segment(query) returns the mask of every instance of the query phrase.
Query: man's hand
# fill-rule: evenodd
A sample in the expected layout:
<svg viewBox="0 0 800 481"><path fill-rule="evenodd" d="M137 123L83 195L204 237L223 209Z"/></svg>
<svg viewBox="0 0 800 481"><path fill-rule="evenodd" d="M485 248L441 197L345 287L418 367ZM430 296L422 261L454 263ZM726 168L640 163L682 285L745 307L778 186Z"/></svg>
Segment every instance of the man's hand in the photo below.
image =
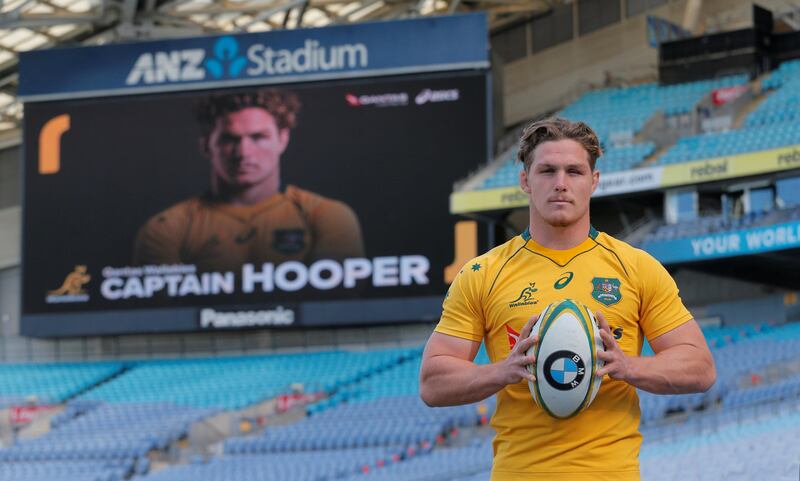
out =
<svg viewBox="0 0 800 481"><path fill-rule="evenodd" d="M631 368L631 361L629 357L625 355L618 345L605 318L601 312L597 311L595 315L599 323L600 332L600 336L605 347L605 352L597 350L597 358L605 363L603 367L597 370L596 375L601 377L608 374L611 379L626 381L630 380Z"/></svg>
<svg viewBox="0 0 800 481"><path fill-rule="evenodd" d="M535 369L529 370L528 366L535 366L535 355L527 356L526 352L538 342L538 335L530 336L531 331L539 316L538 314L529 319L520 333L519 338L509 355L506 359L497 364L499 371L500 380L506 385L517 383L524 379L531 382L535 381L535 377L532 373Z"/></svg>

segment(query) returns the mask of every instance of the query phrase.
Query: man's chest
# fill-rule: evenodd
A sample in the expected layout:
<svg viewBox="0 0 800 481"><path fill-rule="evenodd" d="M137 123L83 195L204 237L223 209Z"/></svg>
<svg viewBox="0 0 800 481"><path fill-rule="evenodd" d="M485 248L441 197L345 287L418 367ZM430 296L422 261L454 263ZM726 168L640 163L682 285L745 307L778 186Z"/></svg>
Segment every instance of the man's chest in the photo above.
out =
<svg viewBox="0 0 800 481"><path fill-rule="evenodd" d="M227 266L247 262L283 262L289 260L303 260L313 244L312 234L305 220L299 213L289 209L275 209L249 218L240 218L209 210L197 216L191 226L186 239L185 254L202 264L213 265L217 263Z"/></svg>
<svg viewBox="0 0 800 481"><path fill-rule="evenodd" d="M540 313L552 302L569 298L583 303L595 314L598 310L603 314L620 346L628 354L638 353L641 345L641 333L639 327L639 315L640 299L638 287L633 285L622 264L611 262L595 262L573 262L562 268L553 263L535 262L514 266L498 275L488 296L484 309L488 346L496 359L505 358L517 340L522 329L531 317Z"/></svg>

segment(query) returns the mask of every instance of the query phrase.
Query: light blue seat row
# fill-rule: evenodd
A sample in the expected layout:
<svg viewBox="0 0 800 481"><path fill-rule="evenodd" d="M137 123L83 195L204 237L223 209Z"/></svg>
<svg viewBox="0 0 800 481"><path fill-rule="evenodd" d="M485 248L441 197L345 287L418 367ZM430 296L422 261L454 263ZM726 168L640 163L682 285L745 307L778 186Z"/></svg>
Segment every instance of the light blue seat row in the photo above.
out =
<svg viewBox="0 0 800 481"><path fill-rule="evenodd" d="M713 158L771 149L800 143L800 127L795 121L785 121L767 125L755 125L735 130L682 137L662 155L658 159L657 164L666 165Z"/></svg>
<svg viewBox="0 0 800 481"><path fill-rule="evenodd" d="M609 147L604 149L604 153L597 161L596 166L597 170L606 173L628 170L636 166L655 151L655 144L648 142L621 147ZM519 173L523 166L514 157L504 162L498 170L484 181L479 188L486 189L506 187L518 185L519 179Z"/></svg>
<svg viewBox="0 0 800 481"><path fill-rule="evenodd" d="M119 373L123 368L123 364L116 362L98 362L96 363L56 363L34 364L0 364L0 407L23 404L32 400L39 404L57 404Z"/></svg>
<svg viewBox="0 0 800 481"><path fill-rule="evenodd" d="M28 462L6 462L0 463L0 481L94 481L122 481L132 472L135 466L132 460L122 461L50 461Z"/></svg>
<svg viewBox="0 0 800 481"><path fill-rule="evenodd" d="M643 425L662 420L669 412L677 411L688 412L715 405L719 400L724 405L737 406L791 398L800 394L800 376L791 376L770 384L761 384L760 375L770 367L800 362L800 323L774 325L760 324L714 327L705 327L703 331L711 349L717 369L717 382L708 392L688 395L656 395L640 391L639 394ZM653 355L649 347L643 350L643 355Z"/></svg>
<svg viewBox="0 0 800 481"><path fill-rule="evenodd" d="M380 464L386 464L399 461L404 452L398 448L368 448L358 449L265 454L257 455L226 455L220 458L216 458L207 463L198 463L169 468L149 475L143 479L149 481L265 481L280 480L303 481L324 481L338 479L360 472L366 468Z"/></svg>
<svg viewBox="0 0 800 481"><path fill-rule="evenodd" d="M0 462L64 461L71 460L121 460L142 458L152 449L163 449L173 442L186 435L191 424L214 413L214 410L183 407L164 402L156 403L105 404L90 410L84 414L56 425L44 436L18 442L9 448L0 450Z"/></svg>
<svg viewBox="0 0 800 481"><path fill-rule="evenodd" d="M485 438L466 446L437 449L408 458L400 462L369 470L363 473L343 478L343 481L413 481L436 480L452 480L487 472L492 466L492 449L490 438Z"/></svg>
<svg viewBox="0 0 800 481"><path fill-rule="evenodd" d="M610 145L612 136L619 132L628 132L633 135L638 133L650 117L660 110L667 115L676 115L689 113L701 98L715 89L745 84L750 79L745 75L736 75L716 79L663 86L653 83L627 87L598 90L586 93L563 110L560 115L572 120L583 120L595 129L604 145Z"/></svg>
<svg viewBox="0 0 800 481"><path fill-rule="evenodd" d="M642 478L653 481L722 479L729 480L796 480L800 469L800 448L796 442L800 433L800 404L796 396L783 402L724 409L691 417L681 423L655 426L643 431L645 441L640 456Z"/></svg>
<svg viewBox="0 0 800 481"><path fill-rule="evenodd" d="M762 80L761 84L762 90L769 90L778 88L788 81L798 78L800 75L800 60L792 60L781 63L778 69L774 70L766 77Z"/></svg>
<svg viewBox="0 0 800 481"><path fill-rule="evenodd" d="M335 351L263 356L242 356L231 358L185 359L179 360L148 361L137 363L133 368L107 383L82 395L81 399L111 402L149 402L168 401L179 405L225 409L239 409L290 391L292 385L302 384L306 392L330 392L386 369L411 356L418 356L419 349L391 349L362 352Z"/></svg>
<svg viewBox="0 0 800 481"><path fill-rule="evenodd" d="M689 113L701 98L715 89L745 84L749 81L747 75L735 75L715 79L664 86L653 83L627 87L596 90L586 93L564 109L557 115L571 120L587 122L596 132L604 149L604 155L598 159L596 167L602 172L608 173L632 169L655 152L655 145L649 142L618 147L612 140L614 136L621 133L633 138L653 115L660 111L669 116ZM504 162L498 170L485 180L478 188L487 189L506 187L517 185L521 168L516 161L516 151Z"/></svg>
<svg viewBox="0 0 800 481"><path fill-rule="evenodd" d="M771 92L765 100L759 104L757 108L746 117L744 124L747 127L753 127L790 122L794 121L798 119L797 108L800 103L800 72L794 71L791 75L785 74L782 79L781 83L775 91Z"/></svg>
<svg viewBox="0 0 800 481"><path fill-rule="evenodd" d="M795 61L784 64L761 84L769 88L777 88L746 117L742 128L718 133L710 133L682 138L658 159L658 164L665 165L772 149L800 143L800 128L797 123L800 118L800 80L798 66L800 62Z"/></svg>

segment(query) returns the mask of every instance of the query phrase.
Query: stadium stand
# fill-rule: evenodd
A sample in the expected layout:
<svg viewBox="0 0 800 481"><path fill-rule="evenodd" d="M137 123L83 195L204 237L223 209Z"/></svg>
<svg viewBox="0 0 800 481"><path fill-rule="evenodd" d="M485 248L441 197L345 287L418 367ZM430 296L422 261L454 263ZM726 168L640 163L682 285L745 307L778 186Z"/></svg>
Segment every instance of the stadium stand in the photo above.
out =
<svg viewBox="0 0 800 481"><path fill-rule="evenodd" d="M493 399L473 405L444 408L429 408L418 397L418 377L421 349L406 351L414 356L398 361L392 368L377 372L343 389L344 395L335 394L307 409L308 417L287 426L268 426L261 435L228 439L224 445L223 459L175 469L174 477L165 471L147 479L174 479L211 480L221 472L230 479L252 479L251 473L258 472L260 466L274 466L280 460L280 474L291 479L337 479L348 474L358 478L374 469L388 467L375 473L392 473L388 466L403 466L403 470L413 469L419 463L407 464L403 460L419 459L462 429L485 425L493 408ZM294 456L299 460L311 455L329 468L323 469L293 462ZM430 471L430 463L439 464L439 454L418 469ZM476 362L489 362L485 350L481 350ZM265 468L266 472L277 475L276 468Z"/></svg>
<svg viewBox="0 0 800 481"><path fill-rule="evenodd" d="M683 137L658 159L658 163L664 165L771 149L800 143L800 132L795 121L797 117L797 106L800 101L800 83L796 77L800 64L797 60L783 64L763 80L761 86L767 97L745 119L742 128L725 132L712 133Z"/></svg>
<svg viewBox="0 0 800 481"><path fill-rule="evenodd" d="M420 349L389 349L364 352L331 351L297 354L173 360L135 361L105 365L79 364L45 366L49 375L36 376L44 366L11 366L4 370L7 386L15 386L20 397L29 398L32 394L55 403L74 396L64 411L51 419L51 431L44 436L14 444L10 449L0 450L0 461L18 463L91 460L99 462L76 470L75 480L117 475L120 471L146 473L149 467L147 453L153 450L164 450L172 443L186 436L190 425L221 410L236 410L289 391L292 384L300 383L309 389L332 392L411 359L419 359ZM58 398L46 395L63 384L65 392ZM20 382L18 373L33 373L27 383ZM319 365L337 366L321 376ZM54 376L62 376L61 382L53 382ZM44 471L39 480L49 475Z"/></svg>
<svg viewBox="0 0 800 481"><path fill-rule="evenodd" d="M124 479L133 467L131 461L45 461L40 460L28 462L0 462L0 480L7 481L48 481L52 480L67 481L116 481Z"/></svg>
<svg viewBox="0 0 800 481"><path fill-rule="evenodd" d="M646 235L641 246L646 249L650 243L719 233L729 231L745 229L766 225L771 225L779 223L800 220L800 207L792 206L784 209L779 209L768 211L755 211L736 217L720 215L699 217L692 220L671 224L665 224L660 226L652 232Z"/></svg>
<svg viewBox="0 0 800 481"><path fill-rule="evenodd" d="M112 381L82 395L81 399L114 402L143 402L166 401L181 405L235 410L289 391L291 383L302 383L307 392L317 391L332 392L343 386L380 371L418 353L407 349L369 351L362 353L335 351L295 354L178 360L145 361L134 363L135 367ZM320 370L320 366L336 366L336 369Z"/></svg>
<svg viewBox="0 0 800 481"><path fill-rule="evenodd" d="M654 152L656 147L651 141L627 146L607 148L597 164L598 170L606 173L626 170L632 168ZM495 173L484 181L480 188L486 189L510 186L518 184L520 167L516 159L516 150L510 159L504 162Z"/></svg>
<svg viewBox="0 0 800 481"><path fill-rule="evenodd" d="M147 361L131 365L121 374L112 369L109 380L68 402L64 411L52 419L50 433L0 451L0 480L35 481L58 478L73 481L138 479L183 481L273 479L312 480L443 480L474 481L487 479L491 464L491 433L485 425L494 407L492 399L474 405L446 408L428 408L417 397L420 348L369 351L362 353L328 352L248 358ZM678 468L659 472L671 455L694 459L693 449L700 449L709 437L741 454L745 447L768 438L785 440L798 433L800 405L800 324L773 325L759 324L703 328L718 365L718 385L706 394L658 396L640 392L644 446L642 454L643 479L705 479L694 471L687 473ZM272 371L263 366L238 382L274 386L270 377L286 382L308 381L308 371L299 368L289 375L282 371L287 358L298 364L337 360L349 375L321 380L329 397L306 408L307 417L283 426L267 426L260 434L229 438L223 443L223 455L151 472L148 452L163 450L185 436L191 424L229 406L240 406L244 403L218 398L218 408L188 406L189 400L208 405L210 399L181 397L162 380L211 376L222 366L231 372L246 360L266 363L272 358ZM737 479L752 479L755 467L731 463L728 451L709 448L707 475L723 472ZM151 396L163 389L162 402L119 402L126 389L108 390L110 385L137 387L138 369L152 379ZM782 454L774 456L767 470L776 479L787 479L797 460ZM483 348L476 359L483 364L489 360ZM234 382L226 387L236 392Z"/></svg>
<svg viewBox="0 0 800 481"><path fill-rule="evenodd" d="M800 60L792 60L781 63L778 69L774 70L761 81L761 86L762 90L767 91L781 87L785 83L794 79L800 71Z"/></svg>
<svg viewBox="0 0 800 481"><path fill-rule="evenodd" d="M426 480L457 479L462 480L465 475L469 479L478 479L485 480L489 479L486 467L491 467L492 457L492 448L488 438L475 438L473 443L466 446L442 449L420 456L415 456L401 462L392 464L377 470L371 470L362 474L342 478L346 481L365 481Z"/></svg>
<svg viewBox="0 0 800 481"><path fill-rule="evenodd" d="M710 133L680 138L677 143L661 156L658 160L658 164L665 165L750 152L773 149L778 147L800 143L800 130L795 123L788 121L767 125L759 125L749 126L742 129L716 133Z"/></svg>
<svg viewBox="0 0 800 481"><path fill-rule="evenodd" d="M190 424L211 414L213 410L181 407L170 403L162 402L145 404L133 403L99 405L83 414L57 424L47 435L29 440L24 440L5 450L0 450L0 460L7 461L78 460L118 460L143 458L151 449L161 449L185 435Z"/></svg>
<svg viewBox="0 0 800 481"><path fill-rule="evenodd" d="M149 481L193 481L216 480L237 481L285 479L301 481L315 481L340 479L344 476L361 472L364 467L382 460L391 460L394 453L390 448L368 448L320 451L303 451L253 455L228 456L214 459L207 463L200 462L163 470L143 478Z"/></svg>
<svg viewBox="0 0 800 481"><path fill-rule="evenodd" d="M733 409L727 409L692 418L681 424L644 430L645 441L640 456L642 479L655 481L681 479L688 480L720 479L731 480L744 480L767 479L777 481L787 481L796 480L800 471L800 453L796 447L796 440L800 432L800 404L795 396L785 401ZM665 436L664 440L653 440L658 435Z"/></svg>
<svg viewBox="0 0 800 481"><path fill-rule="evenodd" d="M37 404L51 404L60 403L79 394L92 386L121 372L124 364L117 362L108 363L30 364L6 364L0 365L0 407L21 404L33 399Z"/></svg>
<svg viewBox="0 0 800 481"><path fill-rule="evenodd" d="M231 454L338 449L380 446L420 446L434 441L454 428L479 424L480 417L477 407L473 405L435 409L429 408L416 395L379 399L372 401L345 404L287 426L267 428L262 436L230 440L225 446L225 452Z"/></svg>
<svg viewBox="0 0 800 481"><path fill-rule="evenodd" d="M584 120L596 129L604 149L604 155L598 160L597 167L601 172L608 173L632 169L656 152L656 144L649 142L618 144L612 140L616 133L627 133L630 139L639 133L649 119L661 111L668 117L689 113L701 99L715 89L747 84L748 80L746 75L735 75L717 79L664 86L652 83L628 87L596 90L587 93L558 113L558 115L573 120ZM512 151L510 157L489 177L478 188L487 189L517 185L519 168L515 163L516 151ZM696 144L700 141L681 138L678 143L680 147L665 161L660 159L661 163L679 162L712 156L705 153L718 151L711 147L695 152ZM755 134L749 137L756 140L745 143L742 148L753 150L751 145L786 145L799 134L793 130L769 135L765 140ZM716 141L708 140L709 145L726 144L727 137Z"/></svg>
<svg viewBox="0 0 800 481"><path fill-rule="evenodd" d="M644 445L641 458L643 479L795 479L798 469L798 453L796 449L773 455L768 447L757 450L763 455L757 464L742 463L741 459L748 456L748 448L766 438L771 439L766 445L774 449L787 444L797 434L800 385L795 374L769 386L749 387L741 385L742 379L750 379L751 374L768 370L771 366L800 361L800 349L797 343L800 336L800 325L770 326L765 323L741 326L709 327L704 329L717 361L721 387L700 395L662 396L640 393L643 416ZM488 437L474 436L469 447L435 447L430 453L370 471L364 476L355 476L345 479L422 481L444 479L475 481L488 479L491 466L491 445ZM708 446L703 451L704 464L691 451L702 445ZM747 392L764 394L747 395L750 404L744 406L738 399ZM717 450L718 444L730 443L734 444L731 449ZM691 459L676 463L675 454ZM663 469L666 464L674 465L667 470ZM764 473L770 474L765 478L758 478ZM680 416L667 415L680 412Z"/></svg>
<svg viewBox="0 0 800 481"><path fill-rule="evenodd" d="M784 80L776 90L768 94L767 98L751 113L745 119L744 126L748 128L755 128L768 125L778 126L782 126L797 119L796 108L800 99L800 83L796 77Z"/></svg>
<svg viewBox="0 0 800 481"><path fill-rule="evenodd" d="M713 406L720 400L724 406L737 406L762 401L774 401L796 397L800 392L800 377L796 374L786 374L776 383L764 383L762 375L772 367L800 362L800 324L795 323L777 327L762 323L742 326L708 327L704 330L717 366L717 382L713 388L705 393L686 395L655 395L639 391L643 425L662 420L667 413L676 411L689 412L702 408ZM647 344L643 349L643 355L652 355L652 350Z"/></svg>
<svg viewBox="0 0 800 481"><path fill-rule="evenodd" d="M609 146L615 133L628 131L635 135L653 115L660 111L669 116L688 114L701 99L715 89L745 84L749 81L746 75L735 75L716 79L662 86L654 83L618 88L596 90L586 93L558 114L572 120L580 120L594 126L603 144Z"/></svg>

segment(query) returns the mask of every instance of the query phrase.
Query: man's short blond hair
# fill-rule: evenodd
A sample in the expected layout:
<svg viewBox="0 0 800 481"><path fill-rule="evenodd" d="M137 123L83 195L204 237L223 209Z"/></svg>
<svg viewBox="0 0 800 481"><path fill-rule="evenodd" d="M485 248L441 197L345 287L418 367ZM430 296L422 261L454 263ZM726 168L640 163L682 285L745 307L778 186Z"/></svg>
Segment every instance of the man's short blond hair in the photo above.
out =
<svg viewBox="0 0 800 481"><path fill-rule="evenodd" d="M603 153L596 133L584 122L574 122L561 118L548 118L534 122L525 128L520 140L517 158L524 166L525 171L528 172L533 161L533 153L537 146L544 142L568 139L576 141L586 150L590 167L593 171L597 160Z"/></svg>

